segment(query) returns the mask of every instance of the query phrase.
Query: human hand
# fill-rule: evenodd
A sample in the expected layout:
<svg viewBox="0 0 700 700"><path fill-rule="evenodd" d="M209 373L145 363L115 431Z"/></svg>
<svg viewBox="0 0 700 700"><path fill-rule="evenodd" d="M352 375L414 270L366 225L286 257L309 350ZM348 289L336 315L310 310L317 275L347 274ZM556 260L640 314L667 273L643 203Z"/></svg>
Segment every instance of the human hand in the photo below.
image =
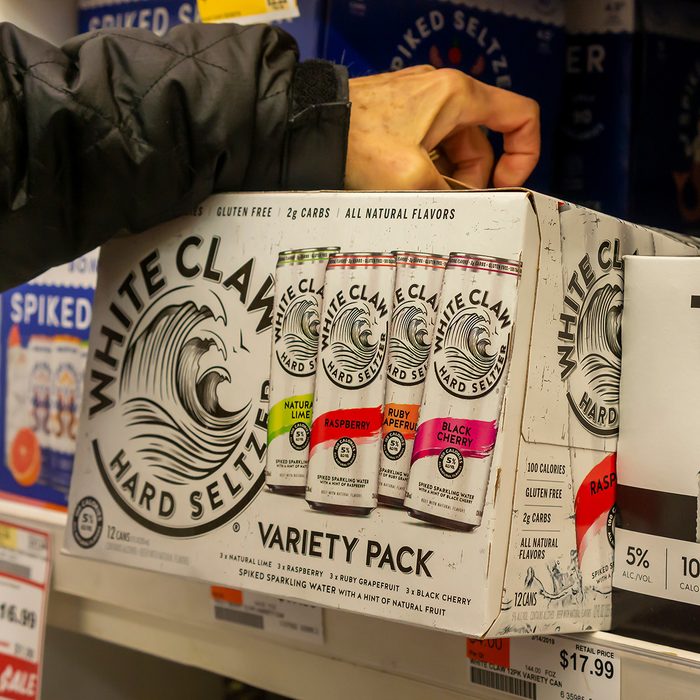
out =
<svg viewBox="0 0 700 700"><path fill-rule="evenodd" d="M494 153L482 126L503 134L504 151L493 172L493 184L497 187L519 186L526 180L538 161L540 149L539 107L535 101L512 92L487 85L457 70L418 66L399 71L349 80L349 87L352 104L346 168L346 188L351 189L445 189L449 188L430 158L430 152L437 148L453 165L452 177L478 189L488 186L494 164Z"/></svg>

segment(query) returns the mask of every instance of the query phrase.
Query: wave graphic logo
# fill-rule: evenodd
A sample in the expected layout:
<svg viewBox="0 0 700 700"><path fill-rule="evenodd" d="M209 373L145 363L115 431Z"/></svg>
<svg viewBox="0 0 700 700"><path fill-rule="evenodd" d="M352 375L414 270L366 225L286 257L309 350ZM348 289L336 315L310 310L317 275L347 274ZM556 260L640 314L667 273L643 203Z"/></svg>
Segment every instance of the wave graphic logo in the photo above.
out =
<svg viewBox="0 0 700 700"><path fill-rule="evenodd" d="M134 524L164 536L177 538L198 537L229 523L254 501L264 485L270 388L269 369L274 300L274 269L270 254L260 258L238 256L235 244L227 251L219 237L190 234L184 237L171 236L159 249L145 242L113 243L119 265L108 264L109 271L101 280L91 338L85 380L85 423L79 431L78 452L84 464L87 450L111 500ZM187 556L173 555L173 563L187 565ZM121 265L132 258L134 267Z"/></svg>
<svg viewBox="0 0 700 700"><path fill-rule="evenodd" d="M591 433L604 437L617 434L618 418L619 389L621 373L621 320L623 305L623 290L620 282L615 275L604 275L598 279L590 289L582 302L575 333L574 354L577 371L568 376L570 389L567 396L571 409L581 424Z"/></svg>
<svg viewBox="0 0 700 700"><path fill-rule="evenodd" d="M447 320L443 317L440 321L436 335L434 366L436 377L445 390L457 398L473 399L481 397L492 391L500 381L505 367L510 340L510 324L504 328L497 315L488 308L481 306L467 306L459 310Z"/></svg>
<svg viewBox="0 0 700 700"><path fill-rule="evenodd" d="M393 382L406 386L414 385L420 383L425 377L430 351L433 326L431 310L425 302L417 299L410 299L395 306L392 316L389 346L389 361L388 376Z"/></svg>
<svg viewBox="0 0 700 700"><path fill-rule="evenodd" d="M596 287L591 290L581 313L577 330L577 348L581 367L592 389L606 402L617 403L619 399L619 388L621 372L621 319L623 303L623 292L621 286L613 284L601 279Z"/></svg>
<svg viewBox="0 0 700 700"><path fill-rule="evenodd" d="M140 319L129 340L120 378L120 404L128 441L154 479L170 485L190 484L208 479L228 461L240 443L245 432L251 408L251 400L233 400L233 380L228 367L233 346L227 340L227 316L221 300L213 293L208 304L197 303L188 298L186 288L179 288L161 296Z"/></svg>
<svg viewBox="0 0 700 700"><path fill-rule="evenodd" d="M557 334L557 349L562 380L571 412L585 429L594 435L605 438L617 435L619 424L619 390L622 352L621 323L623 300L622 256L624 252L618 239L601 241L596 254L588 253L580 260L568 282Z"/></svg>
<svg viewBox="0 0 700 700"><path fill-rule="evenodd" d="M278 361L285 371L294 376L301 377L311 376L315 373L320 327L320 314L318 296L312 293L306 293L294 299L286 308L279 323L278 338L275 343L275 351Z"/></svg>
<svg viewBox="0 0 700 700"><path fill-rule="evenodd" d="M327 375L333 383L344 388L359 389L371 383L381 371L387 346L388 321L381 322L373 307L365 301L358 300L348 303L341 307L331 322L324 345L328 347L329 352L324 353L323 365Z"/></svg>

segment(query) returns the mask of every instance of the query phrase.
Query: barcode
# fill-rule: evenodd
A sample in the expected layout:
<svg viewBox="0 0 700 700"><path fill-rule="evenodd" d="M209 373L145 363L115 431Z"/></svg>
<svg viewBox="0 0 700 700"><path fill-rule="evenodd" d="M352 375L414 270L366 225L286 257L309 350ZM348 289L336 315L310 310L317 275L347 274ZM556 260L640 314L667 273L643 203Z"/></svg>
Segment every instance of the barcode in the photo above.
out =
<svg viewBox="0 0 700 700"><path fill-rule="evenodd" d="M264 621L262 616L244 611L219 606L215 606L215 618L217 619L244 625L258 629L264 629Z"/></svg>
<svg viewBox="0 0 700 700"><path fill-rule="evenodd" d="M537 687L535 683L472 666L471 669L471 682L497 690L531 700L537 700Z"/></svg>
<svg viewBox="0 0 700 700"><path fill-rule="evenodd" d="M0 573L2 573L21 578L28 579L32 579L31 572L32 574L30 567L4 560L0 560Z"/></svg>

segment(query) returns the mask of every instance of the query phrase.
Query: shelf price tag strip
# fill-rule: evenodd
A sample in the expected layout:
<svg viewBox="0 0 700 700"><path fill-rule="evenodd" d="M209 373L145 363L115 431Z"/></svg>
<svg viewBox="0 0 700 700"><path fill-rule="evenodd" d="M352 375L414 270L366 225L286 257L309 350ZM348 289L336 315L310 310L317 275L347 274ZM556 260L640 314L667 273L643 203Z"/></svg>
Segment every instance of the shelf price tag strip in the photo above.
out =
<svg viewBox="0 0 700 700"><path fill-rule="evenodd" d="M318 607L286 600L263 594L218 586L212 586L211 591L214 607L214 616L216 620L243 625L266 632L308 642L322 644L324 640L323 610Z"/></svg>
<svg viewBox="0 0 700 700"><path fill-rule="evenodd" d="M239 24L250 24L260 22L277 21L299 17L299 11L296 0L197 0L200 16L203 22L235 22Z"/></svg>
<svg viewBox="0 0 700 700"><path fill-rule="evenodd" d="M41 670L51 561L50 556L50 537L49 533L0 521L0 699L5 700L32 700L40 697Z"/></svg>
<svg viewBox="0 0 700 700"><path fill-rule="evenodd" d="M601 698L608 700L620 700L620 659L612 649L583 641L560 637L533 636L526 637L485 640L467 640L467 649L469 680L472 684L501 691L510 695L531 700L597 700Z"/></svg>

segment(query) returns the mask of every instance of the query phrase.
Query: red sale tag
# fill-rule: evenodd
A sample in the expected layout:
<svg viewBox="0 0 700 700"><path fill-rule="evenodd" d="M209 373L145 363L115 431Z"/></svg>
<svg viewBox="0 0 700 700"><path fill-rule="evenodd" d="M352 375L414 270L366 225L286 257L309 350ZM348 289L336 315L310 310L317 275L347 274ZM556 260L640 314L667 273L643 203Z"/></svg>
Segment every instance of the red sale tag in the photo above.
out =
<svg viewBox="0 0 700 700"><path fill-rule="evenodd" d="M467 639L467 657L473 661L478 661L506 668L510 667L510 639L506 638L502 639L491 639L487 640Z"/></svg>
<svg viewBox="0 0 700 700"><path fill-rule="evenodd" d="M40 685L50 568L50 537L48 533L0 521L0 699L5 700L35 700L40 697Z"/></svg>
<svg viewBox="0 0 700 700"><path fill-rule="evenodd" d="M234 605L243 605L243 591L236 589L218 586L211 586L211 590L212 598L216 601L224 601Z"/></svg>

